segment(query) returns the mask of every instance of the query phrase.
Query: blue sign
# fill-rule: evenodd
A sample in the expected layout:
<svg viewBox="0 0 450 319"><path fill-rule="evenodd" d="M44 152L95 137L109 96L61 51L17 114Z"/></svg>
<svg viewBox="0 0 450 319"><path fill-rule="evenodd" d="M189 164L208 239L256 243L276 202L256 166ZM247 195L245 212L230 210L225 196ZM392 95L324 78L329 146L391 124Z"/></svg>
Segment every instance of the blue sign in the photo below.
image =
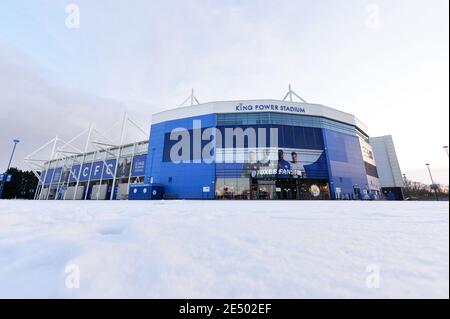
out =
<svg viewBox="0 0 450 319"><path fill-rule="evenodd" d="M7 174L6 181L7 182L11 182L12 178L12 176L10 173L8 176Z"/></svg>
<svg viewBox="0 0 450 319"><path fill-rule="evenodd" d="M91 175L91 180L100 180L102 176L102 172L104 171L104 165L103 161L98 161L100 162L95 162L92 164Z"/></svg>
<svg viewBox="0 0 450 319"><path fill-rule="evenodd" d="M62 171L62 168L56 168L53 173L52 176L53 176L52 179L52 184L58 184L60 180Z"/></svg>
<svg viewBox="0 0 450 319"><path fill-rule="evenodd" d="M84 163L81 167L81 173L80 170L80 164L73 165L70 171L69 182L70 183L76 182L78 178L82 183L89 180L112 179L113 177L116 163L116 159L106 160L106 164L102 161L91 163ZM52 179L52 176L54 169L50 169L47 176L45 176L45 171L41 173L41 179L46 180L45 184L49 184ZM58 183L60 179L62 172L62 168L57 168L53 177L53 183Z"/></svg>
<svg viewBox="0 0 450 319"><path fill-rule="evenodd" d="M130 174L134 177L139 176L143 176L145 172L145 167L147 156L148 155L138 155L133 158L132 169L132 173Z"/></svg>
<svg viewBox="0 0 450 319"><path fill-rule="evenodd" d="M76 165L72 166L70 175L69 180L69 182L76 182L76 180L77 180L80 169L80 165Z"/></svg>
<svg viewBox="0 0 450 319"><path fill-rule="evenodd" d="M113 174L109 173L114 173L116 160L115 159L111 159L106 161L106 165L105 166L105 162L101 161L95 162L92 164L91 173L90 171L91 176L91 180L109 179L113 179Z"/></svg>
<svg viewBox="0 0 450 319"><path fill-rule="evenodd" d="M80 177L80 181L88 181L90 176L91 164L92 163L86 163L82 165Z"/></svg>
<svg viewBox="0 0 450 319"><path fill-rule="evenodd" d="M108 170L105 166L103 173L103 179L112 179L114 174L116 164L116 160L114 159L110 159L112 160L107 160L106 163L108 167Z"/></svg>

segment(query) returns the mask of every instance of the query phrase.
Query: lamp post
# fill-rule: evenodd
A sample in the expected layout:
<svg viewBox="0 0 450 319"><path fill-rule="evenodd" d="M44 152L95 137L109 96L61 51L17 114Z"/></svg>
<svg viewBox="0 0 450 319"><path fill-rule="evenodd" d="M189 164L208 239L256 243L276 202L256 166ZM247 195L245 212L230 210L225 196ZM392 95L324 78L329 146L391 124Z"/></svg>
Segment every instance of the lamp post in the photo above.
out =
<svg viewBox="0 0 450 319"><path fill-rule="evenodd" d="M15 151L17 144L21 141L17 139L15 139L13 140L14 144L13 149L11 154L9 162L5 174L2 175L2 180L0 180L0 198L1 198L3 190L4 185L6 182L7 176L8 170L9 172L10 167Z"/></svg>
<svg viewBox="0 0 450 319"><path fill-rule="evenodd" d="M432 187L434 190L435 198L437 202L438 200L437 189L433 179L430 167L430 164L428 163L425 165L427 166L430 177L432 183Z"/></svg>
<svg viewBox="0 0 450 319"><path fill-rule="evenodd" d="M443 146L443 148L446 152L447 156L449 156L449 149L448 151L449 146Z"/></svg>

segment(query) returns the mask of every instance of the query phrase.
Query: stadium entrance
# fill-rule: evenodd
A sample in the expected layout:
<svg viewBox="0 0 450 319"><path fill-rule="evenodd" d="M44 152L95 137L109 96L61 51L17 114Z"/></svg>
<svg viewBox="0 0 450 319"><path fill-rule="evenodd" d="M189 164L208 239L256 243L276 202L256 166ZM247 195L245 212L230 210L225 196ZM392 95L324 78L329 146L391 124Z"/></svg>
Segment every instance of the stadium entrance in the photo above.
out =
<svg viewBox="0 0 450 319"><path fill-rule="evenodd" d="M251 198L255 200L329 200L330 198L328 182L321 180L284 179L261 179L257 180L252 180L252 187Z"/></svg>
<svg viewBox="0 0 450 319"><path fill-rule="evenodd" d="M329 189L327 181L315 180L306 180L290 178L288 179L263 180L256 181L257 187L252 187L257 189L257 191L252 198L262 200L266 199L289 200L326 200L330 199Z"/></svg>

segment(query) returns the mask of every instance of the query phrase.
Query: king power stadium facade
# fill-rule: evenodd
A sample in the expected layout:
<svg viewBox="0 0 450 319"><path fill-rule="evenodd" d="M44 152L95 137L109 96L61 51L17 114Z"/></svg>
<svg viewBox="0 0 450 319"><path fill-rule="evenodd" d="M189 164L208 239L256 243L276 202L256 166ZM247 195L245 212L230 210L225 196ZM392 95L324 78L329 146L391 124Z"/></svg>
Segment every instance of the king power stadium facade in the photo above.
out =
<svg viewBox="0 0 450 319"><path fill-rule="evenodd" d="M40 182L35 199L131 199L229 199L252 200L343 200L378 199L403 200L401 173L392 140L389 136L371 139L366 126L356 116L322 105L291 101L269 100L231 101L194 104L196 98L192 95L192 104L153 115L149 139L131 144L107 147L91 152L61 156L47 161L39 173ZM377 168L377 157L384 164ZM373 139L376 143L376 149L370 144Z"/></svg>

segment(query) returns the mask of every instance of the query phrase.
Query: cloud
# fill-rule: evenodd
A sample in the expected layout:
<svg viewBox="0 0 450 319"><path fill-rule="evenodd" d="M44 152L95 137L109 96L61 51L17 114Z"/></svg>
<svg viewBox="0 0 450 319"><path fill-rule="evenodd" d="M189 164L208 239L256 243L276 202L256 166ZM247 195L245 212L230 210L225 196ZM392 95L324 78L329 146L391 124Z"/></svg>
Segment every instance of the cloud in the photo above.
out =
<svg viewBox="0 0 450 319"><path fill-rule="evenodd" d="M0 104L0 150L0 170L6 169L12 147L12 139L19 138L22 142L18 145L12 166L24 167L22 159L34 150L57 135L67 141L94 123L99 130L107 130L111 124L121 120L127 107L116 101L61 87L46 79L48 75L26 55L4 42L0 42ZM145 139L142 135L138 136L130 134L125 142ZM131 117L138 117L136 113L131 113ZM111 137L117 138L117 133Z"/></svg>

